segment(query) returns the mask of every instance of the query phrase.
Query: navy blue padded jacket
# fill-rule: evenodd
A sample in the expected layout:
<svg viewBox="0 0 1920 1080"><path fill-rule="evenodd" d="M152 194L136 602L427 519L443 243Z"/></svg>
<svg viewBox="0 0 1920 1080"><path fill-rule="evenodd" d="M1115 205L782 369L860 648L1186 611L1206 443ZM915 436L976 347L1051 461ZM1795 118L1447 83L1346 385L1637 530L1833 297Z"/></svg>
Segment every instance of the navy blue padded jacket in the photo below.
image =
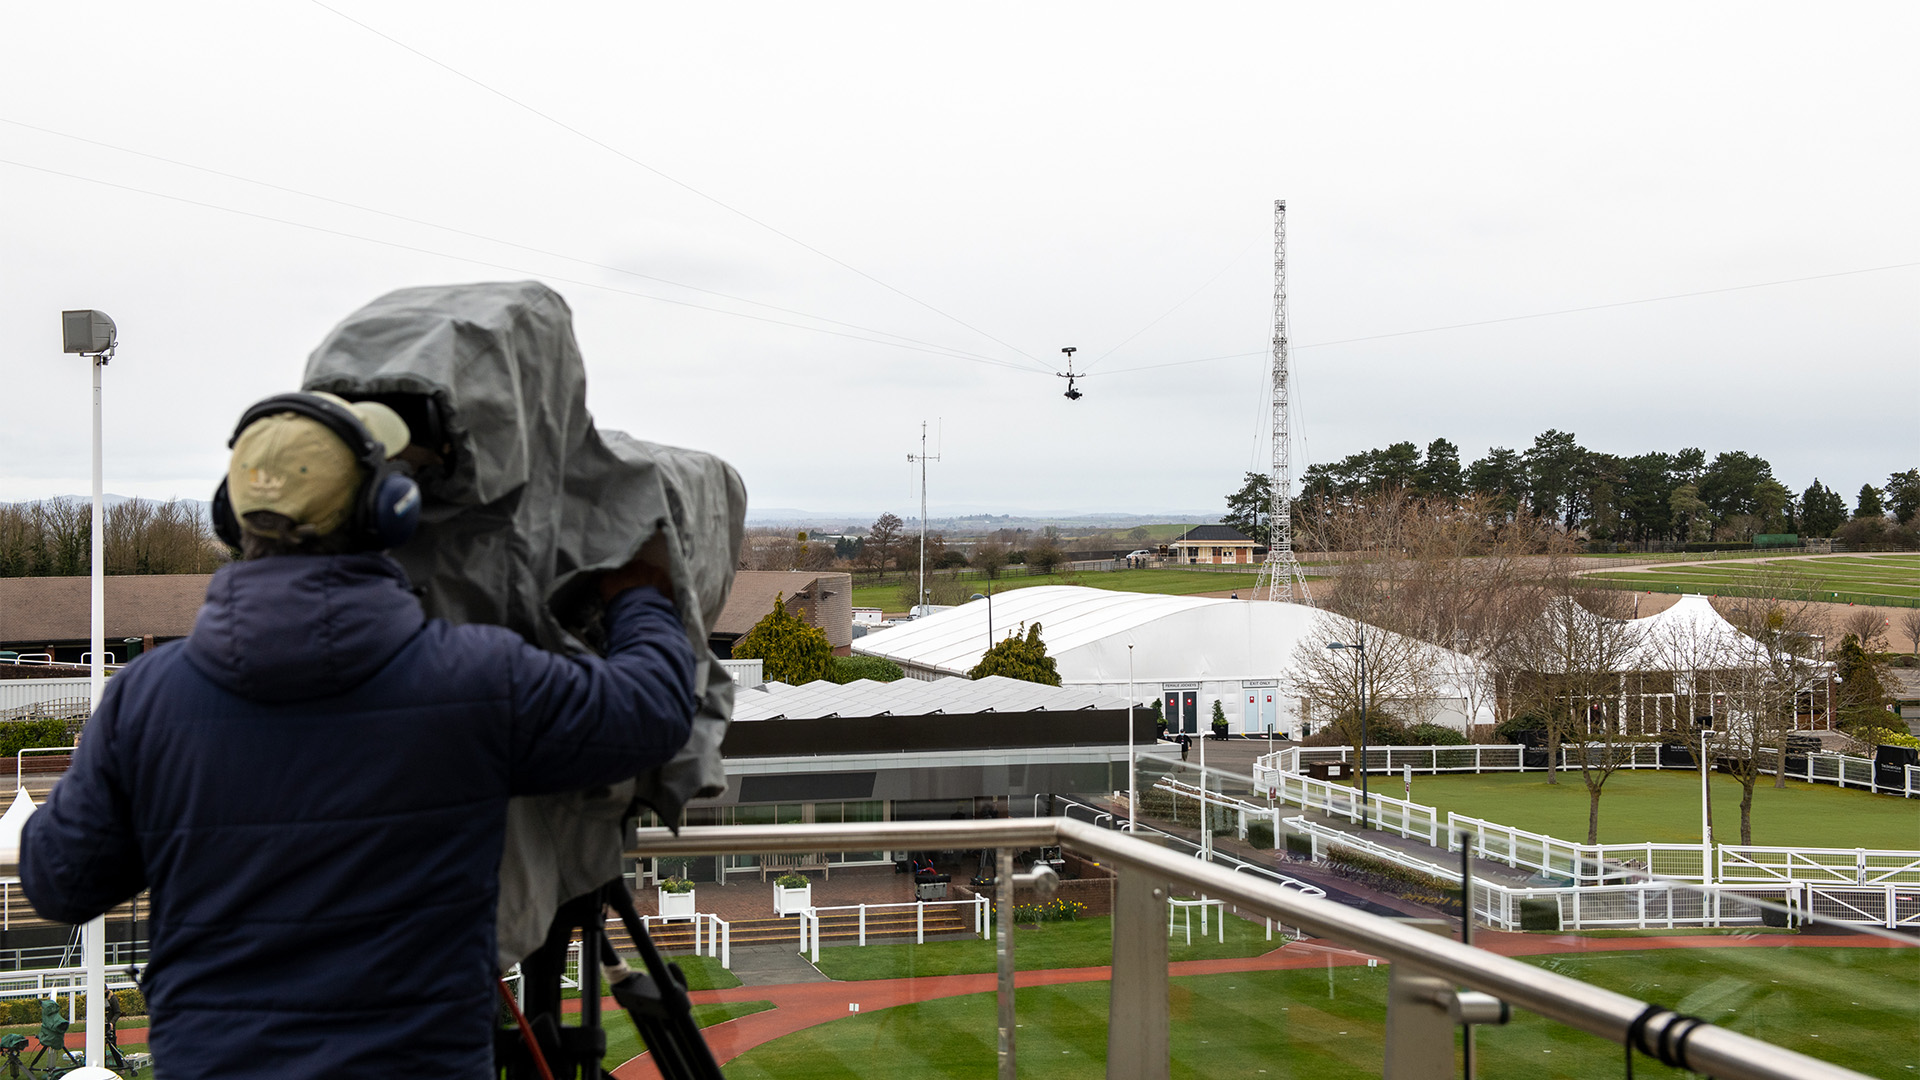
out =
<svg viewBox="0 0 1920 1080"><path fill-rule="evenodd" d="M609 656L570 658L535 649L505 628L427 621L399 565L380 555L276 556L227 566L215 575L191 636L143 655L111 679L67 774L25 827L21 857L22 887L43 917L78 924L150 888L152 960L144 975L155 1061L171 1077L492 1076L496 889L508 797L612 784L666 760L687 740L693 708L693 655L672 605L652 587L625 591L608 605Z"/></svg>

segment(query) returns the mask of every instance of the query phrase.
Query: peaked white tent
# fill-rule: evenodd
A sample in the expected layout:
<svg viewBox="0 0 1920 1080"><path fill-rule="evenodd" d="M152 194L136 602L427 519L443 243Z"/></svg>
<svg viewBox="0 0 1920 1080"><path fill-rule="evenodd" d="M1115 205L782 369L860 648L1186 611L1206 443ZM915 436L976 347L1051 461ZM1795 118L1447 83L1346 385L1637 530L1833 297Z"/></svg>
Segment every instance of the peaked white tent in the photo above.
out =
<svg viewBox="0 0 1920 1080"><path fill-rule="evenodd" d="M1636 642L1617 669L1624 671L1661 670L1674 667L1673 657L1680 652L1700 659L1699 668L1719 670L1767 666L1768 660L1765 648L1721 616L1704 595L1688 594L1667 609L1629 624L1636 630Z"/></svg>
<svg viewBox="0 0 1920 1080"><path fill-rule="evenodd" d="M913 678L933 679L966 674L991 644L1036 623L1065 686L1094 688L1125 698L1129 688L1129 645L1133 645L1131 674L1136 701L1192 692L1200 717L1210 716L1212 700L1221 700L1232 731L1296 733L1306 718L1292 686L1292 659L1304 641L1324 644L1323 612L1297 604L1133 593L1071 586L1043 586L1012 590L987 599L975 600L854 641L854 652L894 660ZM1467 722L1467 702L1473 699L1458 684L1476 665L1470 657L1433 647L1434 669L1441 673L1440 699L1433 721L1459 728ZM1489 710L1475 723L1492 722Z"/></svg>
<svg viewBox="0 0 1920 1080"><path fill-rule="evenodd" d="M4 814L0 816L0 861L18 863L22 834L26 820L36 811L36 805L24 787L17 790L15 798Z"/></svg>

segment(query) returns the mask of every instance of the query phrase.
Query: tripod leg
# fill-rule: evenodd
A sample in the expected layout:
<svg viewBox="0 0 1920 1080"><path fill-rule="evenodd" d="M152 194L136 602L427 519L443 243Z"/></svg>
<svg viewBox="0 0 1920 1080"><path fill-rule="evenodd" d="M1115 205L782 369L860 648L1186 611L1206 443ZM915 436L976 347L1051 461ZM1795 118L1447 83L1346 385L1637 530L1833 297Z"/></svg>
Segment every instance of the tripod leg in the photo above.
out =
<svg viewBox="0 0 1920 1080"><path fill-rule="evenodd" d="M718 1066L691 1013L691 1002L680 969L665 962L655 947L620 879L603 886L602 896L620 918L642 960L644 972L635 972L611 988L617 1001L626 1009L654 1058L655 1065L667 1080L724 1080Z"/></svg>

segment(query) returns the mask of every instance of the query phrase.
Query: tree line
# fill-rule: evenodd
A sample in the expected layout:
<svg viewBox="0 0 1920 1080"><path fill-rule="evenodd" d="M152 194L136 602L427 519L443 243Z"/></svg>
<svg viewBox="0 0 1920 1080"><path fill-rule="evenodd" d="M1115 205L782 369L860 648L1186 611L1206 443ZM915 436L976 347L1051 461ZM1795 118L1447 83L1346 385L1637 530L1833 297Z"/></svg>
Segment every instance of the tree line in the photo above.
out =
<svg viewBox="0 0 1920 1080"><path fill-rule="evenodd" d="M1444 438L1433 439L1423 451L1410 440L1349 455L1337 462L1310 465L1301 477L1301 492L1293 505L1295 525L1310 548L1323 538L1318 527L1331 509L1367 501L1391 492L1426 501L1481 497L1494 512L1511 517L1523 513L1597 540L1629 543L1747 541L1766 532L1840 538L1857 547L1920 547L1920 468L1891 474L1884 486L1862 485L1850 510L1846 498L1817 479L1796 494L1775 476L1769 461L1745 451L1726 451L1709 458L1703 450L1655 451L1627 457L1585 449L1573 433L1547 430L1524 451L1493 446L1486 455L1463 465L1458 447ZM1226 522L1264 543L1272 491L1267 477L1248 472L1240 490L1227 496Z"/></svg>
<svg viewBox="0 0 1920 1080"><path fill-rule="evenodd" d="M195 505L182 501L159 502L135 498L104 508L103 571L111 575L209 573L230 560L229 550L214 535L210 525ZM91 571L91 505L80 499L51 499L0 505L0 577L88 575Z"/></svg>

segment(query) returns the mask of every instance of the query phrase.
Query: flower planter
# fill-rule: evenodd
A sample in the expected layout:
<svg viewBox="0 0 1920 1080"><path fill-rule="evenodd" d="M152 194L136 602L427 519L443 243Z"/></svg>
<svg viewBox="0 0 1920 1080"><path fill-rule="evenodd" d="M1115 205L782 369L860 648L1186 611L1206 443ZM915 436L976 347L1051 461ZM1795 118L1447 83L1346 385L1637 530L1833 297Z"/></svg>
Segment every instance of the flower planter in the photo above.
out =
<svg viewBox="0 0 1920 1080"><path fill-rule="evenodd" d="M775 886L775 909L777 915L799 914L811 907L811 884L796 887Z"/></svg>
<svg viewBox="0 0 1920 1080"><path fill-rule="evenodd" d="M694 918L696 914L696 890L675 893L661 889L657 890L659 915L664 918Z"/></svg>

